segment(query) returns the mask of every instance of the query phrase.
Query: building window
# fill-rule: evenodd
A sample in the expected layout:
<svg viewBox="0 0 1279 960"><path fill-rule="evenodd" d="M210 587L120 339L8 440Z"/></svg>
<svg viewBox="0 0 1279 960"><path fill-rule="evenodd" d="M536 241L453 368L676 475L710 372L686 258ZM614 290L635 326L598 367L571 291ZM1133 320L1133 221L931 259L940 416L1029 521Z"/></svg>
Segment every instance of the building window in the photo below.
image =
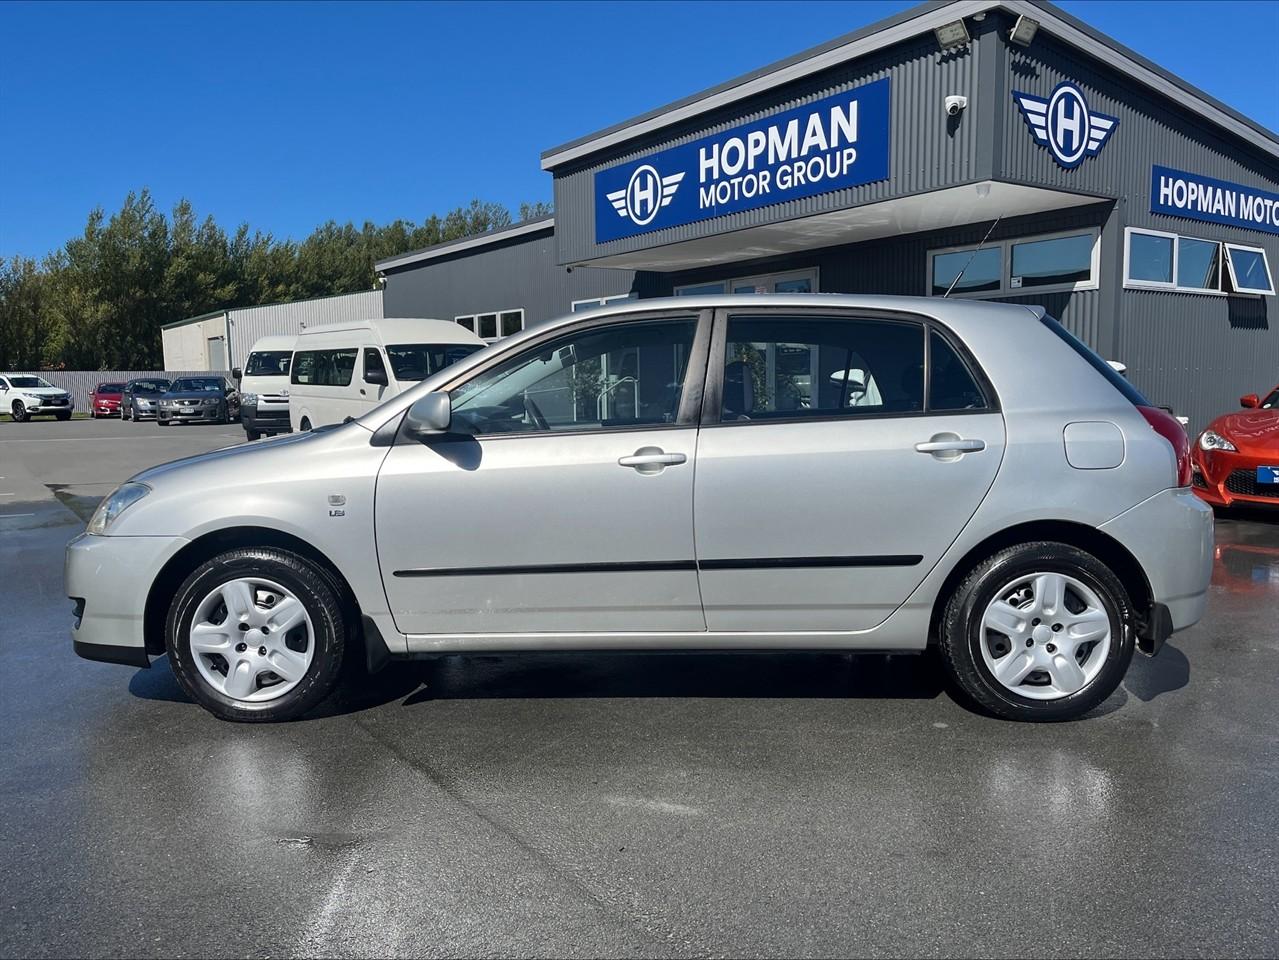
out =
<svg viewBox="0 0 1279 960"><path fill-rule="evenodd" d="M638 299L638 295L635 291L623 294L572 301L571 312L575 313L614 303Z"/></svg>
<svg viewBox="0 0 1279 960"><path fill-rule="evenodd" d="M1025 238L1017 238L974 246L930 251L928 263L929 295L980 297L1016 296L1022 290L1038 293L1095 289L1099 286L1100 232L1094 228L1089 230Z"/></svg>
<svg viewBox="0 0 1279 960"><path fill-rule="evenodd" d="M459 316L455 317L455 322L486 340L493 341L520 332L524 327L524 309L518 309Z"/></svg>
<svg viewBox="0 0 1279 960"><path fill-rule="evenodd" d="M1274 295L1275 291L1265 251L1260 248L1248 247L1236 244L1226 243L1224 247L1231 286L1236 293L1267 295Z"/></svg>
<svg viewBox="0 0 1279 960"><path fill-rule="evenodd" d="M1256 248L1140 228L1126 228L1126 240L1124 286L1131 289L1149 289L1218 295L1239 294L1268 295L1274 292L1264 250Z"/></svg>
<svg viewBox="0 0 1279 960"><path fill-rule="evenodd" d="M676 296L719 295L726 292L736 294L780 293L813 293L818 291L818 269L813 268L799 271L741 277L728 280L694 284L676 287L674 291Z"/></svg>

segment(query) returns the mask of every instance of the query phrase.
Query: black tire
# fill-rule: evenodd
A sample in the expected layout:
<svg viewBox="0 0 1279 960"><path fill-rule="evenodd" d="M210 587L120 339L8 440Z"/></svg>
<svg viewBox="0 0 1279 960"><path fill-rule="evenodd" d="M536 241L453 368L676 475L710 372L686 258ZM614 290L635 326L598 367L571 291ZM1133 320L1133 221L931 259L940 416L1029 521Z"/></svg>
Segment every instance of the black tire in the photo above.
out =
<svg viewBox="0 0 1279 960"><path fill-rule="evenodd" d="M263 435L260 431L248 429L246 428L245 432L247 441L252 442L260 439Z"/></svg>
<svg viewBox="0 0 1279 960"><path fill-rule="evenodd" d="M165 427L169 426L171 421L164 419L162 419L157 416L157 425Z"/></svg>
<svg viewBox="0 0 1279 960"><path fill-rule="evenodd" d="M71 419L71 413L67 412L59 412L54 415L58 421L66 421Z"/></svg>
<svg viewBox="0 0 1279 960"><path fill-rule="evenodd" d="M350 628L332 575L300 555L276 548L238 548L215 556L198 567L179 588L169 609L165 631L166 648L174 675L185 692L220 719L239 722L268 722L293 720L318 706L333 690L341 674ZM272 580L294 593L308 609L314 633L315 652L307 672L294 688L279 698L256 703L236 700L215 689L200 676L188 641L192 620L200 601L219 585L247 575Z"/></svg>
<svg viewBox="0 0 1279 960"><path fill-rule="evenodd" d="M119 409L119 413L121 421L127 421L129 418L127 414L127 408L122 404Z"/></svg>
<svg viewBox="0 0 1279 960"><path fill-rule="evenodd" d="M303 418L299 424L300 432L308 432L312 430L312 425L308 418Z"/></svg>
<svg viewBox="0 0 1279 960"><path fill-rule="evenodd" d="M25 422L29 421L31 416L22 401L18 400L14 400L11 406L11 416L14 422Z"/></svg>
<svg viewBox="0 0 1279 960"><path fill-rule="evenodd" d="M1125 588L1108 566L1091 554L1060 542L1040 541L1005 548L977 565L956 587L947 602L941 624L939 646L944 665L958 688L978 707L996 716L1011 720L1048 722L1077 719L1106 700L1116 689L1126 673L1133 655L1132 606ZM1078 692L1053 700L1040 700L1021 696L998 681L984 662L980 645L986 641L981 623L987 607L1001 589L1020 577L1039 572L1057 572L1076 578L1095 592L1109 614L1111 634L1110 649L1097 675Z"/></svg>

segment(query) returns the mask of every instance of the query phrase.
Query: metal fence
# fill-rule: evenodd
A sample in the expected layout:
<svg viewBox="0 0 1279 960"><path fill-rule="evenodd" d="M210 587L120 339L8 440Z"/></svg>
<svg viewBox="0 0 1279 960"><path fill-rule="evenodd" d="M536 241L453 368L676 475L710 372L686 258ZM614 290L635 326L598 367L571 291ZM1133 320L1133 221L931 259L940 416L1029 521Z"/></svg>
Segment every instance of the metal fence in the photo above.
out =
<svg viewBox="0 0 1279 960"><path fill-rule="evenodd" d="M126 382L131 379L146 377L157 377L171 380L183 376L223 376L230 382L230 371L172 371L150 370L124 371L59 371L38 371L24 374L38 376L55 386L68 391L74 399L76 411L87 412L89 408L89 396L99 383ZM25 375L16 371L4 375L9 376Z"/></svg>

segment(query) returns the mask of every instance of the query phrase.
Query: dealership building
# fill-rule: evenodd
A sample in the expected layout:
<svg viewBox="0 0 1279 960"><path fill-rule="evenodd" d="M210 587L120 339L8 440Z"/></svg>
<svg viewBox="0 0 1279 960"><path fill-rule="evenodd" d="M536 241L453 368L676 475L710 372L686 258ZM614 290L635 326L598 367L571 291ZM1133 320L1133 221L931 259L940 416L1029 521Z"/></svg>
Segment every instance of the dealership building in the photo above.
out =
<svg viewBox="0 0 1279 960"><path fill-rule="evenodd" d="M386 315L451 317L490 340L565 313L619 300L698 293L818 292L967 297L1042 305L1107 358L1119 361L1152 401L1171 406L1196 427L1279 381L1279 327L1274 272L1279 263L1279 136L1052 5L1026 0L958 0L925 4L801 54L547 151L540 162L554 181L555 216L381 261Z"/></svg>

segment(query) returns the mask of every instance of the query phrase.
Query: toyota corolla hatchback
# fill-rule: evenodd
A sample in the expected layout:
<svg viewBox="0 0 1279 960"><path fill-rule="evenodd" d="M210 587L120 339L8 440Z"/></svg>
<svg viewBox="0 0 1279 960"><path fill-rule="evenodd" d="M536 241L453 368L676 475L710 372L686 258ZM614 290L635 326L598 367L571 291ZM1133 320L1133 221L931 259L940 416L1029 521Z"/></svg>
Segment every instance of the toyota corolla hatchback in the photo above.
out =
<svg viewBox="0 0 1279 960"><path fill-rule="evenodd" d="M1188 440L1180 426L1039 308L965 301L827 295L681 298L580 313L524 332L461 360L348 424L197 456L146 470L108 496L66 554L66 586L75 606L75 648L83 657L142 666L165 652L183 689L220 718L254 721L296 718L332 691L344 657L359 656L373 669L392 659L461 651L743 649L922 651L935 645L958 687L979 707L1006 718L1049 721L1078 717L1104 700L1122 679L1136 647L1148 654L1203 615L1212 559L1212 513L1191 491Z"/></svg>

